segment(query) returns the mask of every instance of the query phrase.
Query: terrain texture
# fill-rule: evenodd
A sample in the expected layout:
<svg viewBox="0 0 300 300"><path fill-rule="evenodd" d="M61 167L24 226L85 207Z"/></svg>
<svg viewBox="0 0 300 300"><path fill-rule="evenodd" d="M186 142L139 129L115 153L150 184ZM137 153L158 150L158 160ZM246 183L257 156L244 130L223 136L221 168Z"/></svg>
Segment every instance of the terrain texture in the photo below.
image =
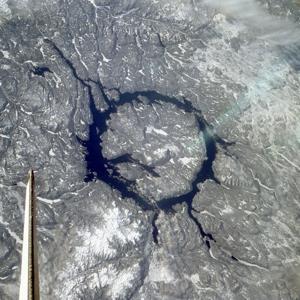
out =
<svg viewBox="0 0 300 300"><path fill-rule="evenodd" d="M166 299L232 299L237 300L300 299L300 121L300 3L290 0L267 1L133 0L110 1L106 0L0 0L0 300L18 299L26 174L30 168L34 168L37 184L39 251L40 258L41 300L103 299Z"/></svg>

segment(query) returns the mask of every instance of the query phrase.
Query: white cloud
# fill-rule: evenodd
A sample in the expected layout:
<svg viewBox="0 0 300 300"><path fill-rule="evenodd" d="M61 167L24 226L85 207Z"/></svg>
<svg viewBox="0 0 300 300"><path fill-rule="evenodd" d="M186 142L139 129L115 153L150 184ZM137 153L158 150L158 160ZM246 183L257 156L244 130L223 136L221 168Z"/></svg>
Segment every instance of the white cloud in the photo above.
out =
<svg viewBox="0 0 300 300"><path fill-rule="evenodd" d="M236 18L248 26L255 28L255 33L257 37L268 41L278 45L287 45L299 42L300 40L300 28L294 23L292 21L268 14L266 10L254 0L204 0L205 4L220 11L222 14Z"/></svg>

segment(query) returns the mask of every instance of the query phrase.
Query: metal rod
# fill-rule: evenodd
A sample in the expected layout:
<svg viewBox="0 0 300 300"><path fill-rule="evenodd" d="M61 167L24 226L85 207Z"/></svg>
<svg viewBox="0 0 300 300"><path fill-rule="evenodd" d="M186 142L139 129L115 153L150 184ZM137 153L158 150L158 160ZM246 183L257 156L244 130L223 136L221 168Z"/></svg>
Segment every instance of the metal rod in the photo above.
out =
<svg viewBox="0 0 300 300"><path fill-rule="evenodd" d="M19 295L19 300L40 300L39 289L39 281L38 258L37 240L36 221L36 200L34 188L34 174L33 170L29 170L29 176L26 191L24 219L23 241L22 252L21 279Z"/></svg>

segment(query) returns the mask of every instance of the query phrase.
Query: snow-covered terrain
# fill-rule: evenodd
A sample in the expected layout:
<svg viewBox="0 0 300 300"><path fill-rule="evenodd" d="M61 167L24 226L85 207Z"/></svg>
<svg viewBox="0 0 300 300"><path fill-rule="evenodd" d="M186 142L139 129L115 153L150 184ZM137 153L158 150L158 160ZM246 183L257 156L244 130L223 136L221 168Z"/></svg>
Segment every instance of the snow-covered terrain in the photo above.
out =
<svg viewBox="0 0 300 300"><path fill-rule="evenodd" d="M42 299L254 299L300 299L300 239L299 235L300 109L300 3L292 0L223 0L161 0L86 0L0 1L0 300L16 299L18 292L26 175L30 167L36 171L37 197L39 201L38 226Z"/></svg>

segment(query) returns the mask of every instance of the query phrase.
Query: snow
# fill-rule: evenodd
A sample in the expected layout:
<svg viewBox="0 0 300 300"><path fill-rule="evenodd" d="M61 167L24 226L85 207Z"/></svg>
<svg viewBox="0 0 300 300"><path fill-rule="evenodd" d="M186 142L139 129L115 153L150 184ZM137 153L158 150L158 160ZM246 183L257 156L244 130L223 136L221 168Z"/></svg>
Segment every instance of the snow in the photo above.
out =
<svg viewBox="0 0 300 300"><path fill-rule="evenodd" d="M232 208L233 207L228 206L227 204L224 209L220 212L221 215L226 214L230 214L234 212Z"/></svg>
<svg viewBox="0 0 300 300"><path fill-rule="evenodd" d="M108 59L102 52L101 54L104 62L110 62L111 60L112 59Z"/></svg>
<svg viewBox="0 0 300 300"><path fill-rule="evenodd" d="M101 287L110 286L108 290L108 295L112 300L117 299L121 296L125 294L126 289L131 287L133 282L135 281L135 276L139 271L140 268L138 264L136 264L131 267L120 272L118 272L115 268L110 265L101 269L97 273L93 273L89 278L89 286L92 288L97 288Z"/></svg>
<svg viewBox="0 0 300 300"><path fill-rule="evenodd" d="M160 135L167 136L168 136L168 133L163 130L155 128L156 127L151 126L147 126L146 129L146 133L150 133L154 132Z"/></svg>
<svg viewBox="0 0 300 300"><path fill-rule="evenodd" d="M11 16L11 11L7 3L9 1L5 0L0 0L0 23L2 22L1 17L3 16L5 18L10 18Z"/></svg>
<svg viewBox="0 0 300 300"><path fill-rule="evenodd" d="M129 268L120 271L115 268L112 263L104 263L121 254L119 248L131 242L136 244L141 236L139 229L140 225L139 221L131 221L131 214L129 210L123 209L121 209L115 206L105 211L99 227L87 230L83 228L77 232L80 240L82 244L75 247L71 260L69 261L61 274L60 279L64 286L64 296L60 299L73 299L71 295L74 294L74 290L80 287L80 282L83 278L85 272L81 272L89 268L89 276L87 281L90 288L101 288L106 287L111 299L116 299L123 293L127 286L131 286L135 278L135 274L139 274L139 265L134 265ZM113 247L113 242L118 244L120 247ZM97 268L94 267L96 264Z"/></svg>
<svg viewBox="0 0 300 300"><path fill-rule="evenodd" d="M84 67L85 67L85 68L88 72L88 68L84 61L83 62L82 56L76 45L76 41L74 37L72 40L72 44L74 45L74 48L79 57L79 59Z"/></svg>
<svg viewBox="0 0 300 300"><path fill-rule="evenodd" d="M38 196L37 199L42 202L46 203L50 205L61 202L63 200L59 198L55 199L49 199L41 197Z"/></svg>
<svg viewBox="0 0 300 300"><path fill-rule="evenodd" d="M170 283L174 283L175 277L173 273L170 269L167 262L161 262L154 260L152 260L150 264L149 269L148 280L151 282L159 282Z"/></svg>
<svg viewBox="0 0 300 300"><path fill-rule="evenodd" d="M127 217L129 213L128 211L125 211L125 216L123 215L119 208L115 207L105 213L103 223L100 228L95 228L94 231L83 231L79 232L79 236L84 240L83 246L78 247L78 253L79 257L87 255L88 252L91 251L95 254L99 254L108 257L113 257L117 254L117 250L111 246L112 242L116 241L123 245L129 242L134 242L138 240L141 234L137 231L138 225L134 223L130 224Z"/></svg>
<svg viewBox="0 0 300 300"><path fill-rule="evenodd" d="M4 58L8 59L10 57L9 52L4 50L0 50L2 53L4 57ZM0 4L1 6L1 2Z"/></svg>
<svg viewBox="0 0 300 300"><path fill-rule="evenodd" d="M163 147L159 149L157 149L152 153L155 155L159 157L164 157L166 153L168 150L172 152L173 153L179 153L179 151L180 151L178 147L174 145L173 145L168 144Z"/></svg>
<svg viewBox="0 0 300 300"><path fill-rule="evenodd" d="M179 160L183 165L187 165L195 160L195 158L191 157L182 157L184 158L180 158Z"/></svg>
<svg viewBox="0 0 300 300"><path fill-rule="evenodd" d="M53 157L55 156L55 154L53 150L54 149L50 149L49 151L49 155Z"/></svg>
<svg viewBox="0 0 300 300"><path fill-rule="evenodd" d="M128 288L132 286L132 282L134 282L136 273L139 272L139 268L138 264L135 264L132 268L128 269L125 270L119 273L114 280L110 289L109 294L110 295L112 299L119 299L119 295L120 296L124 295L124 291Z"/></svg>

